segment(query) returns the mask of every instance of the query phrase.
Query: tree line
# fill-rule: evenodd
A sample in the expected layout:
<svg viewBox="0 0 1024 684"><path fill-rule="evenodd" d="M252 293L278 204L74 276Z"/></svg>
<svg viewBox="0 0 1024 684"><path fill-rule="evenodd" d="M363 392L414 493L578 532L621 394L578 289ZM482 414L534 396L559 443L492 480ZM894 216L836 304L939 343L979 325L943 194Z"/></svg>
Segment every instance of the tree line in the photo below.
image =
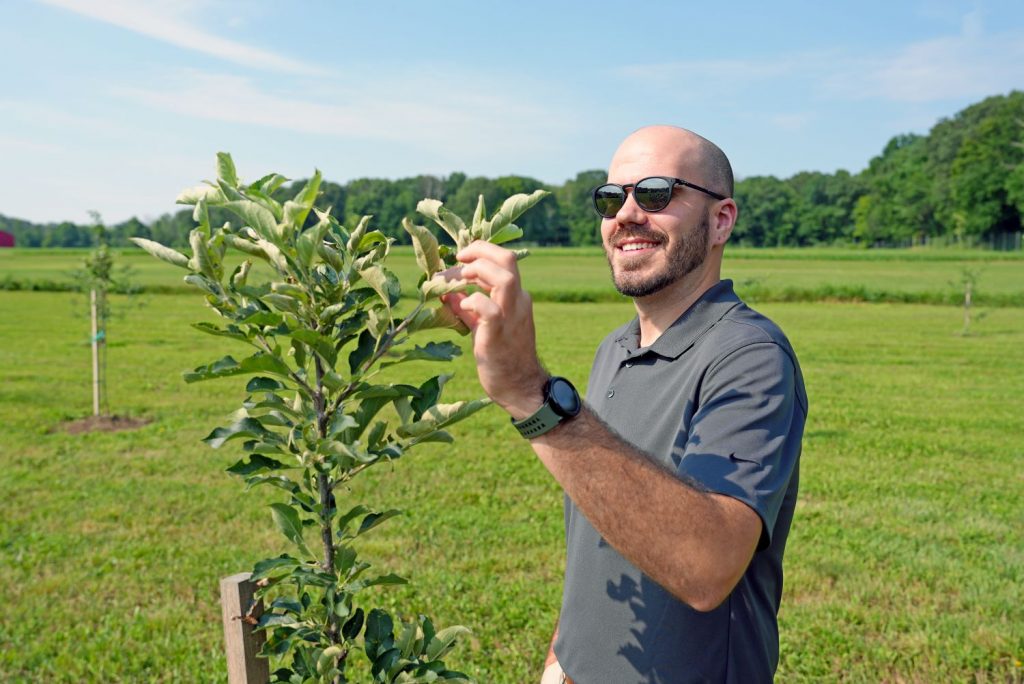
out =
<svg viewBox="0 0 1024 684"><path fill-rule="evenodd" d="M801 172L783 180L770 175L740 178L734 191L741 212L732 242L752 246L798 246L844 244L872 246L916 243L933 238L984 240L1021 231L1024 214L1024 92L1014 90L1008 94L989 97L936 124L927 135L903 134L895 136L861 173ZM604 170L587 170L559 185L548 185L530 177L511 175L496 178L474 177L458 172L443 177L423 175L395 180L364 178L341 184L324 182L318 204L349 225L365 214L374 214L374 226L403 243L409 239L400 226L404 217L420 222L414 206L424 197L438 198L460 215L472 215L478 196L483 195L490 211L506 196L546 188L553 194L522 219L523 241L545 245L599 245L599 222L590 205L590 191L605 180ZM0 215L0 229L14 234L18 247L88 247L96 244L95 227L68 222L42 225ZM143 237L176 247L187 247L187 235L193 224L190 209L163 215L147 224L135 218L106 228L111 246L129 246L129 236ZM215 211L211 219L220 222L232 219ZM283 198L292 190L289 185L279 191Z"/></svg>

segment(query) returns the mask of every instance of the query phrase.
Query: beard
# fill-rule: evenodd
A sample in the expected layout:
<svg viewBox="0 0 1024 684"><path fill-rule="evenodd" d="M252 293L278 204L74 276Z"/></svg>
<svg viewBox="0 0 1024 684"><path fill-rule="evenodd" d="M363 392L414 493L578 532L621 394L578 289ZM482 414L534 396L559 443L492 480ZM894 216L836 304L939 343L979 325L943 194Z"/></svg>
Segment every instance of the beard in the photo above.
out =
<svg viewBox="0 0 1024 684"><path fill-rule="evenodd" d="M617 273L612 262L613 250L605 249L614 285L620 294L634 298L645 297L656 293L687 276L701 266L705 260L709 241L710 217L706 210L700 224L694 229L683 234L682 238L671 247L667 255L668 266L662 271L646 276L639 271L621 270ZM628 237L652 237L652 233L632 231L628 233ZM651 239L655 243L662 244L661 239Z"/></svg>

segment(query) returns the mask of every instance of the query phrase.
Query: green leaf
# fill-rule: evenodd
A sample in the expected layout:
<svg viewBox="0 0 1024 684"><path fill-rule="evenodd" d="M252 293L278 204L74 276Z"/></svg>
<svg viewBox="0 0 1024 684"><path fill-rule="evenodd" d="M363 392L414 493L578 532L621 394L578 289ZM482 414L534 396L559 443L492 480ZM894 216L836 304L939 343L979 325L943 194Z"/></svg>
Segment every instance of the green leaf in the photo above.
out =
<svg viewBox="0 0 1024 684"><path fill-rule="evenodd" d="M270 610L276 610L293 613L297 615L301 615L304 609L301 603L293 599L285 597L281 597L274 600L269 607Z"/></svg>
<svg viewBox="0 0 1024 684"><path fill-rule="evenodd" d="M331 224L326 214L322 214L318 212L320 219L318 223L302 232L296 242L296 247L300 260L304 267L308 268L312 262L313 255L316 251L317 246L321 244Z"/></svg>
<svg viewBox="0 0 1024 684"><path fill-rule="evenodd" d="M227 472L237 475L244 476L252 475L258 473L283 469L287 469L294 466L287 466L279 461L262 455L254 453L250 455L248 463L243 458L227 469Z"/></svg>
<svg viewBox="0 0 1024 684"><path fill-rule="evenodd" d="M373 529L389 519L402 514L402 511L398 509L390 509L382 512L372 512L365 516L357 531L354 536L359 536Z"/></svg>
<svg viewBox="0 0 1024 684"><path fill-rule="evenodd" d="M376 347L377 341L368 330L364 330L360 335L356 349L351 352L349 356L349 364L351 373L355 374L364 362L371 358Z"/></svg>
<svg viewBox="0 0 1024 684"><path fill-rule="evenodd" d="M213 448L218 448L228 441L240 437L244 437L275 440L280 440L279 436L263 427L259 420L249 417L244 417L227 427L216 427L203 441Z"/></svg>
<svg viewBox="0 0 1024 684"><path fill-rule="evenodd" d="M347 528L352 521L357 517L371 512L369 508L362 504L357 504L344 514L338 518L337 528L340 535L345 536L347 533Z"/></svg>
<svg viewBox="0 0 1024 684"><path fill-rule="evenodd" d="M269 258L265 251L256 243L250 240L240 236L232 234L225 234L224 239L226 245L251 256L254 256L269 261Z"/></svg>
<svg viewBox="0 0 1024 684"><path fill-rule="evenodd" d="M472 221L471 228L476 235L480 233L485 222L485 215L486 209L484 195L479 193L478 197L478 201Z"/></svg>
<svg viewBox="0 0 1024 684"><path fill-rule="evenodd" d="M274 243L259 237L256 241L257 246L264 252L268 261L281 275L289 275L289 268L287 260L283 253Z"/></svg>
<svg viewBox="0 0 1024 684"><path fill-rule="evenodd" d="M456 279L449 279L442 275L437 275L423 282L420 289L425 301L455 292L463 292L468 290L472 287L472 283L468 280Z"/></svg>
<svg viewBox="0 0 1024 684"><path fill-rule="evenodd" d="M514 224L510 223L491 235L489 241L494 244L498 245L518 239L523 236L523 230Z"/></svg>
<svg viewBox="0 0 1024 684"><path fill-rule="evenodd" d="M250 226L263 240L274 242L278 241L278 233L277 222L273 214L270 210L251 200L243 198L223 203L223 207L240 218L245 226Z"/></svg>
<svg viewBox="0 0 1024 684"><path fill-rule="evenodd" d="M249 185L249 190L257 189L268 195L272 195L278 188L289 180L289 179L277 173L271 173L262 177Z"/></svg>
<svg viewBox="0 0 1024 684"><path fill-rule="evenodd" d="M218 177L230 185L237 187L239 184L234 163L230 154L223 152L217 152L217 163Z"/></svg>
<svg viewBox="0 0 1024 684"><path fill-rule="evenodd" d="M350 415L337 411L332 418L328 426L327 436L332 437L338 433L347 429L357 427L358 425L355 419Z"/></svg>
<svg viewBox="0 0 1024 684"><path fill-rule="evenodd" d="M417 331L439 328L453 329L463 336L470 332L468 326L445 305L438 306L422 308L407 325L406 329L410 334Z"/></svg>
<svg viewBox="0 0 1024 684"><path fill-rule="evenodd" d="M537 190L528 195L522 193L514 195L506 199L500 208L490 220L490 234L484 237L488 239L500 231L551 193L545 190Z"/></svg>
<svg viewBox="0 0 1024 684"><path fill-rule="evenodd" d="M325 336L315 331L307 329L299 329L291 332L291 337L300 341L310 346L329 366L334 367L337 356L337 351L332 341Z"/></svg>
<svg viewBox="0 0 1024 684"><path fill-rule="evenodd" d="M381 266L372 266L359 272L360 276L371 286L388 308L392 307L399 301L401 289L400 284L396 276L385 268Z"/></svg>
<svg viewBox="0 0 1024 684"><path fill-rule="evenodd" d="M396 432L401 437L419 437L462 420L490 404L489 398L470 401L462 401L449 404L436 404L424 412L421 419L398 428Z"/></svg>
<svg viewBox="0 0 1024 684"><path fill-rule="evenodd" d="M240 320L240 324L262 327L275 327L281 325L284 319L282 315L270 311L260 310Z"/></svg>
<svg viewBox="0 0 1024 684"><path fill-rule="evenodd" d="M234 270L231 276L230 281L231 288L237 291L237 289L246 285L248 275L251 269L252 263L251 261L247 259L237 266Z"/></svg>
<svg viewBox="0 0 1024 684"><path fill-rule="evenodd" d="M303 534L303 526L298 513L294 508L286 504L280 503L274 503L270 505L275 523L283 534L300 548L306 555L312 555L304 541Z"/></svg>
<svg viewBox="0 0 1024 684"><path fill-rule="evenodd" d="M452 648L459 636L471 634L470 630L466 627L456 625L438 631L434 638L430 640L426 650L426 655L429 660L435 660L440 658Z"/></svg>
<svg viewBox="0 0 1024 684"><path fill-rule="evenodd" d="M405 624L400 636L396 641L395 645L400 651L403 658L408 658L414 655L413 652L416 635L418 631L418 625L416 621L411 621Z"/></svg>
<svg viewBox="0 0 1024 684"><path fill-rule="evenodd" d="M287 386L273 378L257 376L250 379L245 388L247 393L254 393L262 391L271 392L281 390L288 390Z"/></svg>
<svg viewBox="0 0 1024 684"><path fill-rule="evenodd" d="M414 349L403 353L397 360L381 364L382 368L409 361L423 360L428 361L449 361L462 353L460 347L449 341L438 342L429 342L424 346L417 345Z"/></svg>
<svg viewBox="0 0 1024 684"><path fill-rule="evenodd" d="M419 386L419 391L420 395L412 399L411 404L414 411L414 415L415 419L419 419L427 409L435 405L440 397L444 386L453 376L452 374L442 374L429 379Z"/></svg>
<svg viewBox="0 0 1024 684"><path fill-rule="evenodd" d="M369 449L375 449L379 447L387 430L388 424L386 421L377 421L374 425L366 439L366 444Z"/></svg>
<svg viewBox="0 0 1024 684"><path fill-rule="evenodd" d="M386 335L391 328L393 321L389 307L379 306L369 310L368 315L367 328L376 338L381 339Z"/></svg>
<svg viewBox="0 0 1024 684"><path fill-rule="evenodd" d="M301 230L318 194L322 179L321 171L317 170L293 199L286 202L284 206L285 221L291 223L297 230Z"/></svg>
<svg viewBox="0 0 1024 684"><path fill-rule="evenodd" d="M183 280L188 283L219 299L223 296L216 282L201 274L196 273L192 273L183 277Z"/></svg>
<svg viewBox="0 0 1024 684"><path fill-rule="evenodd" d="M235 326L231 326L232 329L225 329L208 322L191 323L192 327L200 331L208 334L230 338L245 342L249 342L249 337L240 331Z"/></svg>
<svg viewBox="0 0 1024 684"><path fill-rule="evenodd" d="M191 372L183 374L185 381L189 383L230 376L247 373L270 372L270 373L287 377L289 372L288 367L275 356L262 352L258 352L239 363L232 356L226 356L210 365L198 367Z"/></svg>
<svg viewBox="0 0 1024 684"><path fill-rule="evenodd" d="M217 206L227 200L220 188L209 183L205 183L182 191L177 197L175 201L178 204L197 205L201 200Z"/></svg>
<svg viewBox="0 0 1024 684"><path fill-rule="evenodd" d="M176 266L184 268L188 268L189 262L189 258L185 255L175 250L153 241L146 239L133 236L130 240L151 255L161 260Z"/></svg>
<svg viewBox="0 0 1024 684"><path fill-rule="evenodd" d="M402 225L411 238L413 245L417 263L428 279L438 272L444 270L445 266L439 254L439 245L436 238L426 227L413 224L408 218L403 218Z"/></svg>
<svg viewBox="0 0 1024 684"><path fill-rule="evenodd" d="M385 611L376 608L371 610L366 619L366 625L364 635L365 651L371 661L375 661L379 653L383 653L393 647L393 620Z"/></svg>
<svg viewBox="0 0 1024 684"><path fill-rule="evenodd" d="M257 622L256 629L260 629L273 626L281 626L298 624L298 620L293 616L282 614L268 613L263 614Z"/></svg>
<svg viewBox="0 0 1024 684"><path fill-rule="evenodd" d="M190 246L193 252L193 256L189 261L189 268L193 270L201 273L214 281L219 281L217 272L206 243L206 235L198 229L193 229L190 233L189 238Z"/></svg>
<svg viewBox="0 0 1024 684"><path fill-rule="evenodd" d="M461 231L465 231L466 227L461 218L443 206L443 203L435 199L424 199L419 202L416 208L418 212L432 220L448 233L454 241L458 242L459 235Z"/></svg>
<svg viewBox="0 0 1024 684"><path fill-rule="evenodd" d="M364 612L362 608L357 608L352 617L342 626L342 634L345 639L350 641L355 639L358 635L362 627L364 620Z"/></svg>
<svg viewBox="0 0 1024 684"><path fill-rule="evenodd" d="M360 402L358 409L354 412L353 416L355 423L355 427L344 435L343 439L347 441L353 441L358 439L373 418L380 410L385 405L391 400L387 397L373 397L369 398L363 398Z"/></svg>
<svg viewBox="0 0 1024 684"><path fill-rule="evenodd" d="M441 443L450 444L454 443L454 437L449 432L442 430L436 430L425 435L416 437L414 441L415 444L434 443Z"/></svg>
<svg viewBox="0 0 1024 684"><path fill-rule="evenodd" d="M278 557L259 561L255 565L250 580L255 581L269 577L285 574L300 565L300 561L286 554L284 554Z"/></svg>

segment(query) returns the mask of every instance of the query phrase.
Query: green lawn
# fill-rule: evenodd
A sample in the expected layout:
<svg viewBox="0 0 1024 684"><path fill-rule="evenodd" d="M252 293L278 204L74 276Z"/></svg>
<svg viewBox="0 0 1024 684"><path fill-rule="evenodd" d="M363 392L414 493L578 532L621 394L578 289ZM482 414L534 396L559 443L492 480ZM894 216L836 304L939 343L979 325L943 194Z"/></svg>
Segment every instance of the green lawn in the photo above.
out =
<svg viewBox="0 0 1024 684"><path fill-rule="evenodd" d="M722 276L734 279L740 293L755 301L791 301L846 300L939 303L956 303L963 299L962 279L966 268L976 273L975 302L981 305L1024 306L1024 252L1013 253L939 249L925 250L774 249L738 249L728 247ZM608 285L608 268L599 248L538 248L520 266L538 301L615 301L620 298ZM86 250L0 250L0 289L56 289L71 284L69 273L80 266ZM150 257L138 249L119 252L118 262L131 268L133 283L155 291L188 291L180 270ZM398 247L391 265L404 282L414 282L418 273L410 247Z"/></svg>
<svg viewBox="0 0 1024 684"><path fill-rule="evenodd" d="M928 305L771 303L758 306L786 329L803 363L811 405L802 465L801 500L788 545L779 681L1021 681L1024 654L1024 402L1024 307L994 308L963 337L960 309ZM154 420L136 433L70 435L54 430L62 420L85 415L90 407L88 333L80 296L64 293L0 292L0 417L6 425L0 472L0 606L0 682L224 681L217 578L248 569L253 561L286 548L271 522L262 491L248 492L222 470L240 456L234 443L214 452L198 441L238 406L242 383L231 379L186 386L179 373L239 348L186 327L207 316L198 296L150 295L133 308L115 300L124 315L111 324L109 358L112 410ZM380 603L471 626L475 634L450 660L484 682L516 684L536 679L557 613L563 567L561 493L499 411L490 409L456 427L456 445L427 447L362 479L353 497L407 510L408 516L383 526L364 552L378 567L411 577L410 587L380 592ZM537 304L539 343L547 366L584 386L593 349L603 334L632 314L629 303ZM470 361L459 358L448 398L480 396Z"/></svg>

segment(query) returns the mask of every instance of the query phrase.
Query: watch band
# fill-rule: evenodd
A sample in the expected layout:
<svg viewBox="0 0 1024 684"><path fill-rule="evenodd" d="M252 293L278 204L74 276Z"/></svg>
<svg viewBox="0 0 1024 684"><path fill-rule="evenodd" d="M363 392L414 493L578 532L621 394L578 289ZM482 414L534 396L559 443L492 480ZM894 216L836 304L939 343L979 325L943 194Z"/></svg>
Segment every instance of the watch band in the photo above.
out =
<svg viewBox="0 0 1024 684"><path fill-rule="evenodd" d="M582 405L579 395L572 383L562 377L554 376L548 379L543 388L543 403L540 408L531 415L519 421L512 420L513 424L523 437L530 439L546 433L554 428L564 421L573 418L580 412Z"/></svg>
<svg viewBox="0 0 1024 684"><path fill-rule="evenodd" d="M549 403L546 401L536 412L520 421L512 421L514 426L522 436L528 439L541 435L549 431L558 425L564 418L557 413Z"/></svg>

